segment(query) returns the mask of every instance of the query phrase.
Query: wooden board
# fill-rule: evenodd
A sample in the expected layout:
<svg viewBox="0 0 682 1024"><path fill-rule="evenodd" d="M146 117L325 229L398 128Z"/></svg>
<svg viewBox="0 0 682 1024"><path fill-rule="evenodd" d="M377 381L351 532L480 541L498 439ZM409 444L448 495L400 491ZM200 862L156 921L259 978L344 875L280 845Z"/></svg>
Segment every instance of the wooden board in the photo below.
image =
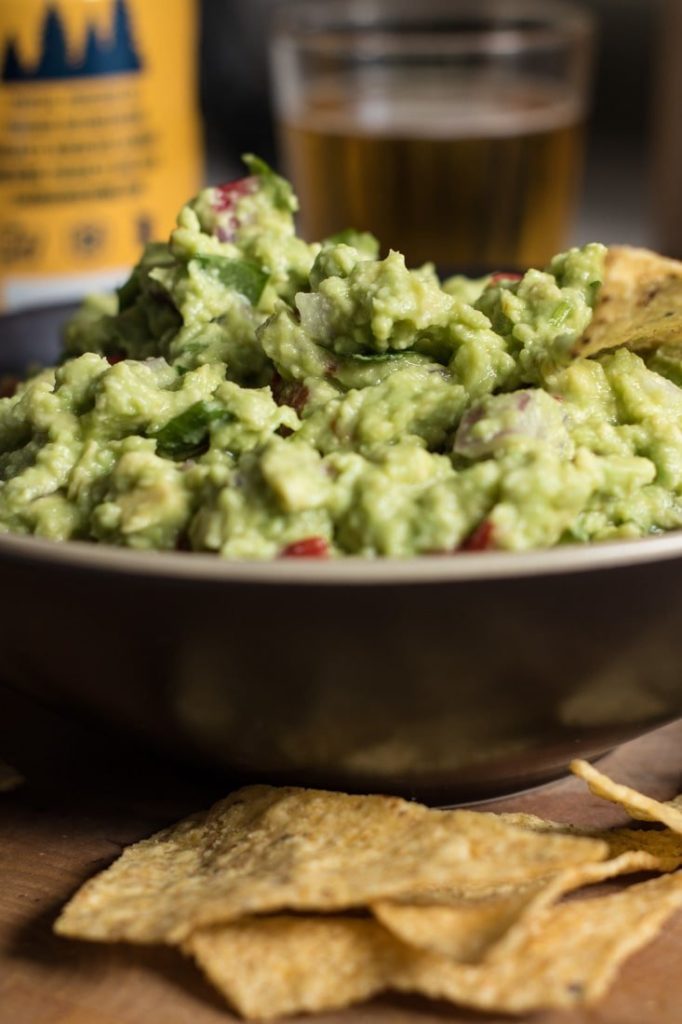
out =
<svg viewBox="0 0 682 1024"><path fill-rule="evenodd" d="M20 767L29 781L17 791L0 795L0 1024L225 1024L234 1018L190 963L171 949L93 945L54 938L50 927L59 908L80 883L112 860L122 847L222 795L214 780L197 777L63 719L11 693L0 691L0 755ZM682 914L655 943L628 961L611 996L588 1012L540 1014L532 1018L533 1024L677 1024L682 1020ZM682 721L621 748L603 762L620 778L660 798L669 798L682 788ZM502 1024L510 1018L479 1015L417 998L382 998L359 1008L312 1019L332 1024L462 1024ZM523 810L578 824L615 824L624 820L617 809L591 798L578 780L567 780L485 808Z"/></svg>

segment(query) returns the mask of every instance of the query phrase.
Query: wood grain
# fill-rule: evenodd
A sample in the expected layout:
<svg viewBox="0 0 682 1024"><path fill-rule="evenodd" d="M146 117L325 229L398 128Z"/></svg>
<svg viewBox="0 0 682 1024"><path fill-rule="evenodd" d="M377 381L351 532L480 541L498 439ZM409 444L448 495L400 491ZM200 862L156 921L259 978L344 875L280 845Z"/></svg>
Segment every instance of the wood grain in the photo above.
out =
<svg viewBox="0 0 682 1024"><path fill-rule="evenodd" d="M113 859L125 845L222 795L226 787L155 758L116 739L78 726L9 692L0 691L0 755L20 767L29 780L21 789L0 796L0 1024L224 1024L234 1018L192 965L172 949L94 945L55 938L50 929L57 911L78 885ZM589 1011L535 1015L532 1024L679 1024L682 1020L682 918L680 914L657 941L627 962L612 993L600 1006ZM603 762L610 772L660 798L669 798L682 788L682 721L623 747ZM614 824L623 820L619 810L588 796L579 780L564 780L540 790L486 805L486 809L524 810L579 824ZM325 1024L434 1024L445 1021L502 1024L510 1018L475 1014L419 999L386 997L349 1011L324 1016Z"/></svg>

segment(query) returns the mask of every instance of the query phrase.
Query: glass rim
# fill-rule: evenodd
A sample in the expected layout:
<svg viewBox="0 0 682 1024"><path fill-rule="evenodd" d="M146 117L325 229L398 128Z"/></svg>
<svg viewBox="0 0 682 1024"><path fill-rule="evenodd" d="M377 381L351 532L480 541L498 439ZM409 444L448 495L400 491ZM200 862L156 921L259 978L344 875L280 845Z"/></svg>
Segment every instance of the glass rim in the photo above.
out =
<svg viewBox="0 0 682 1024"><path fill-rule="evenodd" d="M352 48L363 53L376 50L381 52L400 51L417 44L423 53L511 53L550 48L592 38L596 20L589 10L568 0L455 0L422 0L418 6L413 0L295 0L282 0L274 12L271 38L275 44L282 41L327 52ZM460 30L467 23L484 23L490 18L490 27L483 26L467 31ZM356 38L360 33L369 33L360 39Z"/></svg>

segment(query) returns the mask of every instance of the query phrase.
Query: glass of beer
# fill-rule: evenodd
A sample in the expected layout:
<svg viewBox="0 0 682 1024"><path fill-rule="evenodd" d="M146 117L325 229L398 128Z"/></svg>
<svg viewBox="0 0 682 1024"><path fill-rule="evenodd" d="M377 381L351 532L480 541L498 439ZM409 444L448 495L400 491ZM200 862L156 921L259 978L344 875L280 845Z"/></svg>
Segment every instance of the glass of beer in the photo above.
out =
<svg viewBox="0 0 682 1024"><path fill-rule="evenodd" d="M301 0L280 7L271 40L273 92L284 165L300 196L300 230L309 241L323 238L348 227L374 232L386 248L400 249L412 267L430 259L443 268L482 271L541 266L568 241L581 175L583 135L591 67L593 29L592 18L581 8L554 0Z"/></svg>

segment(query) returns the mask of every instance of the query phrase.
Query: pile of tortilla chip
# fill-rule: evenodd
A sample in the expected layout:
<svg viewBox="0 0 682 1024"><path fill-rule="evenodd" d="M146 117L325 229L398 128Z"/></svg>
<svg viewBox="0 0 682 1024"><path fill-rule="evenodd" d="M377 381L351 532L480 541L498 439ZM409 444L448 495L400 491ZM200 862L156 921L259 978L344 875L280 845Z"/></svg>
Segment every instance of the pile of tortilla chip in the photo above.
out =
<svg viewBox="0 0 682 1024"><path fill-rule="evenodd" d="M606 992L623 961L655 936L682 901L682 803L679 798L666 805L613 782L580 760L571 766L595 794L622 805L634 818L663 825L589 832L527 815L432 809L396 798L259 786L239 790L211 808L130 847L110 868L86 884L64 909L55 926L58 934L93 940L175 944L192 957L234 1008L247 1018L264 1019L347 1006L387 990L412 992L487 1011L516 1013L595 1002ZM649 875L595 894L585 887L607 880L645 872Z"/></svg>

